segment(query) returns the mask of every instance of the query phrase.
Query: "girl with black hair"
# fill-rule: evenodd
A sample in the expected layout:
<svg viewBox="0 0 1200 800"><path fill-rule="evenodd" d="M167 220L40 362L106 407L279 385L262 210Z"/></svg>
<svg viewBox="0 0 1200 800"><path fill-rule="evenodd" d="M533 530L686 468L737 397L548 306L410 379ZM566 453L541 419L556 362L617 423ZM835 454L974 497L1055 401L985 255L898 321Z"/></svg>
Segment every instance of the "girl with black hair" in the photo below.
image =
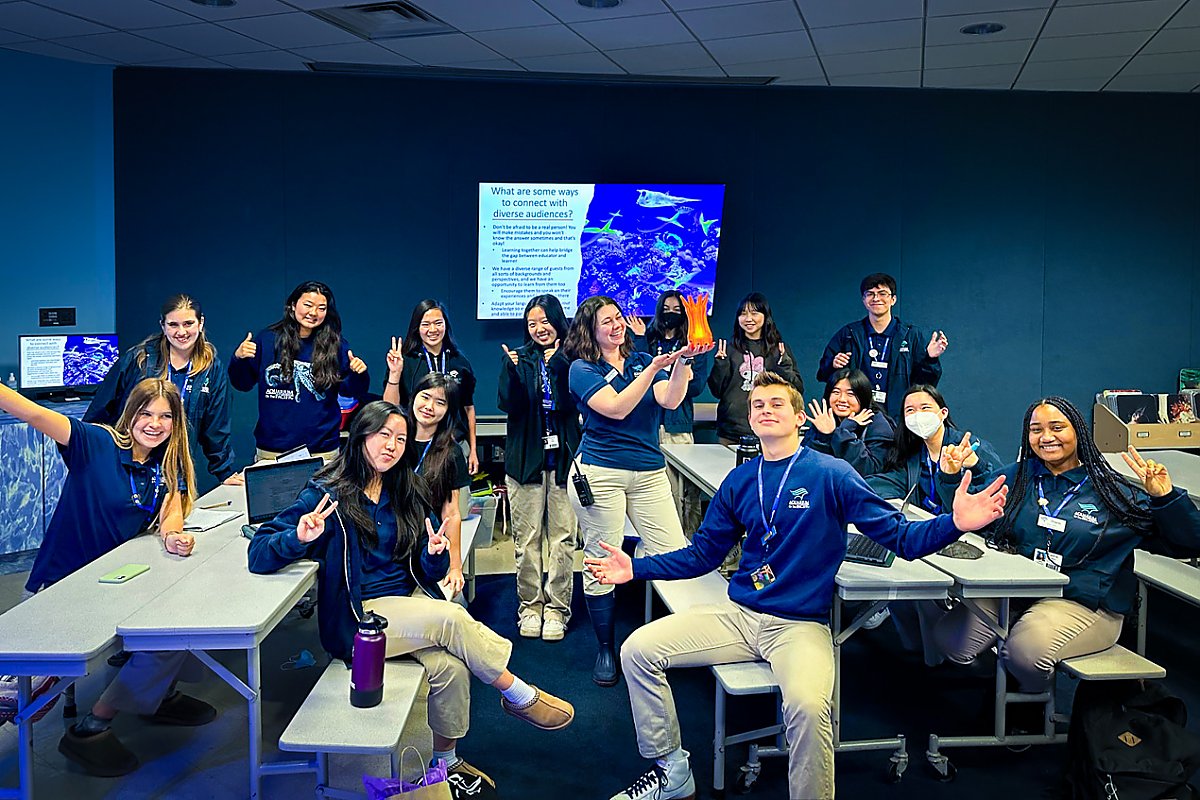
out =
<svg viewBox="0 0 1200 800"><path fill-rule="evenodd" d="M795 367L796 362L790 347L785 343L774 321L769 303L762 293L751 292L739 304L731 340L719 339L708 386L718 400L717 425L719 440L724 444L736 444L742 436L753 436L748 420L748 396L754 378L766 370L782 376L803 394L803 381Z"/></svg>
<svg viewBox="0 0 1200 800"><path fill-rule="evenodd" d="M353 355L341 334L342 324L331 289L323 283L309 280L297 286L286 299L283 318L258 334L256 342L250 332L235 352L229 367L230 382L237 391L250 391L258 386L259 418L254 432L257 446L256 459L273 459L285 452L304 446L313 454L330 461L337 453L341 420L338 395L359 400L370 386L366 363Z"/></svg>
<svg viewBox="0 0 1200 800"><path fill-rule="evenodd" d="M465 585L460 548L462 520L466 512L469 499L470 474L462 450L455 441L451 421L460 407L459 384L442 372L430 372L420 378L414 388L413 406L408 411L408 428L412 433L411 446L405 451L409 467L426 481L432 506L447 525L450 555L450 566L442 583L454 598ZM383 400L396 403L397 387L388 385ZM394 362L390 352L389 366Z"/></svg>
<svg viewBox="0 0 1200 800"><path fill-rule="evenodd" d="M171 381L179 390L187 417L191 452L194 459L202 453L207 457L209 471L218 481L240 485L241 479L234 468L234 455L231 443L229 383L225 368L214 347L206 338L204 316L199 302L186 294L177 294L168 298L161 307L159 323L162 332L149 336L125 352L105 377L83 417L84 422L112 425L117 422L130 392L143 378L156 377Z"/></svg>
<svg viewBox="0 0 1200 800"><path fill-rule="evenodd" d="M894 429L886 414L873 403L871 383L865 374L856 369L845 368L834 371L826 385L823 402L812 400L809 405L809 420L811 424L803 439L803 445L815 450L847 461L864 477L880 472L895 435Z"/></svg>
<svg viewBox="0 0 1200 800"><path fill-rule="evenodd" d="M684 311L683 294L675 289L661 293L657 301L654 318L643 334L635 333L633 340L636 348L653 356L671 353L688 345L688 320ZM694 444L694 399L704 391L713 361L711 353L703 353L692 359L692 376L683 400L677 409L664 410L659 434L660 444ZM689 536L698 528L701 520L699 491L691 481L684 480L673 467L668 466L667 472L673 498L685 532Z"/></svg>
<svg viewBox="0 0 1200 800"><path fill-rule="evenodd" d="M498 406L508 415L505 454L506 485L512 517L515 550L519 632L522 637L561 641L570 618L577 523L566 489L571 455L578 450L581 434L577 409L569 389L569 363L560 346L569 326L560 302L554 295L544 294L531 299L524 310L525 330L523 346L511 351L505 344L498 390ZM543 564L543 546L548 557Z"/></svg>
<svg viewBox="0 0 1200 800"><path fill-rule="evenodd" d="M1200 555L1200 512L1182 490L1173 488L1166 468L1130 449L1122 456L1142 484L1136 488L1126 483L1101 455L1079 410L1068 399L1052 396L1034 402L1025 412L1018 461L1000 470L1010 488L1004 515L989 528L992 541L1070 577L1061 598L1038 599L1016 617L1000 657L1025 692L1044 692L1060 659L1103 651L1117 642L1125 616L1133 611L1136 581L1133 569L1135 547L1177 558ZM969 663L996 640L994 632L964 606L957 606L935 623L934 640L940 652L956 663ZM977 603L996 619L998 603L983 599Z"/></svg>
<svg viewBox="0 0 1200 800"><path fill-rule="evenodd" d="M397 403L412 406L417 382L428 373L439 373L447 376L458 385L459 405L451 418L452 432L464 451L469 473L473 476L479 469L476 435L476 412L473 398L477 380L470 363L457 346L446 306L434 299L424 299L414 307L404 338L393 338L391 350L388 355L388 373L384 396L394 387L397 391Z"/></svg>
<svg viewBox="0 0 1200 800"><path fill-rule="evenodd" d="M322 644L333 656L351 662L356 624L372 613L386 619L386 657L411 656L425 667L429 682L428 718L434 737L434 759L443 758L449 767L453 797L496 797L493 780L457 756L456 743L469 729L470 674L500 690L503 711L544 730L560 730L573 720L572 706L520 680L507 669L512 644L472 618L461 606L444 601L436 582L446 574L453 558L447 546L448 522L436 523L425 486L404 460L409 426L401 409L390 403L378 401L367 404L352 421L346 449L312 479L294 504L260 527L249 545L249 569L256 573L272 573L301 558L318 561L319 627Z"/></svg>

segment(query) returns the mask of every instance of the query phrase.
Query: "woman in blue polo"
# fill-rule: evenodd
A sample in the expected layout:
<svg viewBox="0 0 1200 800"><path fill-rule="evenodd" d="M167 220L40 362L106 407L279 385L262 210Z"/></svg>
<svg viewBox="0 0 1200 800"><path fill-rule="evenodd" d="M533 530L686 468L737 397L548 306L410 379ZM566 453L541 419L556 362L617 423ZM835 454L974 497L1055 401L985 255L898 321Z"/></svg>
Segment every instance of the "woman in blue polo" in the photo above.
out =
<svg viewBox="0 0 1200 800"><path fill-rule="evenodd" d="M631 520L649 555L673 550L687 545L671 493L658 437L664 409L676 409L685 397L692 374L691 359L712 349L713 345L692 345L656 356L635 351L621 310L610 297L596 296L579 305L563 348L572 362L569 374L569 387L583 418L582 440L571 471L587 480L594 503L583 505L577 489L569 494L583 533L586 555L597 559L604 556L600 541L619 547L622 541L626 516ZM612 586L603 585L587 573L583 574L585 599L599 646L592 680L602 686L614 686L618 680L613 635L614 598Z"/></svg>
<svg viewBox="0 0 1200 800"><path fill-rule="evenodd" d="M119 420L112 426L84 423L45 408L4 387L0 387L0 409L22 420L57 442L69 473L25 588L32 594L59 581L142 532L156 528L167 552L181 557L193 553L194 537L181 531L194 497L194 473L189 451L185 415L178 390L170 380L147 378L133 387ZM100 697L88 715L66 731L57 748L91 775L109 777L127 774L138 768L138 759L117 738L110 727L113 716L122 711L150 716L152 722L180 725L203 725L217 716L213 707L174 690L176 679L197 680L203 671L187 652L135 652Z"/></svg>
<svg viewBox="0 0 1200 800"><path fill-rule="evenodd" d="M161 309L160 320L161 333L151 335L123 354L118 363L109 371L84 415L84 421L111 425L116 423L134 386L148 376L169 379L179 390L187 417L190 449L194 457L204 454L208 462L208 470L219 482L240 483L234 464L234 455L231 442L229 383L225 368L214 347L206 338L203 312L198 301L184 293L167 298Z"/></svg>

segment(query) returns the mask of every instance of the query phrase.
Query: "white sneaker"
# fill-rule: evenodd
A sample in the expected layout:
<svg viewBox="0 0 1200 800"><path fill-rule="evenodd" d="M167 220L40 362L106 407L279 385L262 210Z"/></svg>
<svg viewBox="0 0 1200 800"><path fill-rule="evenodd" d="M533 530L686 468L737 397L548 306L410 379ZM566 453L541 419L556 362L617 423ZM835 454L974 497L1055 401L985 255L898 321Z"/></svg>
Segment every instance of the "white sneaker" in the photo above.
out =
<svg viewBox="0 0 1200 800"><path fill-rule="evenodd" d="M549 617L544 619L541 630L541 638L545 641L559 641L563 639L565 635L566 626L561 620L555 617Z"/></svg>
<svg viewBox="0 0 1200 800"><path fill-rule="evenodd" d="M526 613L520 617L519 626L519 634L524 638L539 638L542 634L543 622L541 616L535 613Z"/></svg>
<svg viewBox="0 0 1200 800"><path fill-rule="evenodd" d="M890 616L890 610L886 605L883 609L877 612L867 619L862 625L862 629L867 630L872 630L877 628L885 622Z"/></svg>
<svg viewBox="0 0 1200 800"><path fill-rule="evenodd" d="M638 778L625 790L613 796L609 800L694 800L696 794L694 778L685 760L680 765L679 773L686 769L685 774L669 774L677 771L672 769L665 769L654 763L650 770Z"/></svg>

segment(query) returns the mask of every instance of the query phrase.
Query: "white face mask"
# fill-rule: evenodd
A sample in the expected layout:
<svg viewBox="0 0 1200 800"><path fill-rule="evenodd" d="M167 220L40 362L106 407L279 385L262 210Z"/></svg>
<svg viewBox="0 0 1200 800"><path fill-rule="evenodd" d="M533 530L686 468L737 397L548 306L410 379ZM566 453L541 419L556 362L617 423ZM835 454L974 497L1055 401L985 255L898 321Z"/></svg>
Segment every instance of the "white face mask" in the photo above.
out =
<svg viewBox="0 0 1200 800"><path fill-rule="evenodd" d="M932 436L942 427L943 421L938 413L925 411L921 411L909 415L904 418L905 425L910 431L924 440Z"/></svg>

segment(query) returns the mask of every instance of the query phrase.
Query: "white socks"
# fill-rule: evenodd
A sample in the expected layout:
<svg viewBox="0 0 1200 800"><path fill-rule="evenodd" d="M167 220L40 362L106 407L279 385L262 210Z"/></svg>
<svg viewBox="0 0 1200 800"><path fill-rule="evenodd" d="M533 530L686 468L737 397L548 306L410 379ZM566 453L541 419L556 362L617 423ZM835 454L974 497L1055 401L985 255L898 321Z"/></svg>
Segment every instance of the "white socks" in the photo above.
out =
<svg viewBox="0 0 1200 800"><path fill-rule="evenodd" d="M513 683L508 689L501 691L502 696L509 702L509 704L518 708L523 708L530 705L536 698L536 690L528 684L518 677L514 677Z"/></svg>

